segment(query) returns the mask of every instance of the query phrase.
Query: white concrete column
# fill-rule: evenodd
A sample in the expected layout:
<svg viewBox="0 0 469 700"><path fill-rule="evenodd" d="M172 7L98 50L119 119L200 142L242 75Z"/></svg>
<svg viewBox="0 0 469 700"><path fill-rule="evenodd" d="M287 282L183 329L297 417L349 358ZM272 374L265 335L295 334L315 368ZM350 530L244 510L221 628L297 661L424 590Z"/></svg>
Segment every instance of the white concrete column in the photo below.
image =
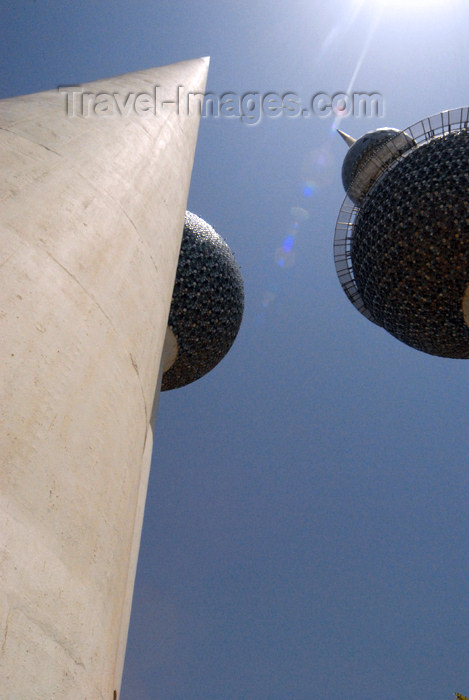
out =
<svg viewBox="0 0 469 700"><path fill-rule="evenodd" d="M204 92L208 63L205 58L86 84L73 92L52 91L0 101L0 372L0 696L6 700L113 700L119 692L152 444L150 421L179 250L199 120L198 114L188 115L180 98L189 92Z"/></svg>

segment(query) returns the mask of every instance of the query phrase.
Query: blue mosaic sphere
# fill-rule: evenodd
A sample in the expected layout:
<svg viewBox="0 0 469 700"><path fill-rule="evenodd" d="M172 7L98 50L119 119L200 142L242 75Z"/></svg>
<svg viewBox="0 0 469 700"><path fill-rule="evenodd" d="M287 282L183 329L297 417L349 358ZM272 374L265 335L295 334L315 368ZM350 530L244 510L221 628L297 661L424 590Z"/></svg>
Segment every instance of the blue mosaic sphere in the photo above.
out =
<svg viewBox="0 0 469 700"><path fill-rule="evenodd" d="M244 309L244 287L239 267L229 247L210 225L193 213L186 212L185 222L168 324L177 340L177 356L172 366L164 372L161 387L163 391L185 386L206 374L220 362L230 349L239 331Z"/></svg>
<svg viewBox="0 0 469 700"><path fill-rule="evenodd" d="M356 289L370 319L410 346L430 354L451 358L469 358L469 328L465 322L462 303L469 281L469 132L465 129L436 137L409 152L382 175L364 200L355 220L351 242L351 261Z"/></svg>

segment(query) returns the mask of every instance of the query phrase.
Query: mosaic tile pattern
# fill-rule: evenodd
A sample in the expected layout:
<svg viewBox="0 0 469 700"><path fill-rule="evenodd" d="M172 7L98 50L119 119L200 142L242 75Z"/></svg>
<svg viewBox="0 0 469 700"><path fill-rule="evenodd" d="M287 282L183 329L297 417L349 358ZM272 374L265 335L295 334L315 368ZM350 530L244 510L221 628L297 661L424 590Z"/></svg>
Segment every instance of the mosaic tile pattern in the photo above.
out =
<svg viewBox="0 0 469 700"><path fill-rule="evenodd" d="M469 281L469 132L464 130L438 137L412 151L381 177L364 201L355 221L351 243L351 259L356 286L373 321L407 344L426 353L455 358L469 358L469 330L464 321L462 310L462 298Z"/></svg>
<svg viewBox="0 0 469 700"><path fill-rule="evenodd" d="M177 338L178 350L176 361L163 375L161 390L168 390L184 386L203 376L219 363L231 347L237 335L241 323L244 306L244 288L240 270L229 247L210 225L192 213L187 211L168 324Z"/></svg>

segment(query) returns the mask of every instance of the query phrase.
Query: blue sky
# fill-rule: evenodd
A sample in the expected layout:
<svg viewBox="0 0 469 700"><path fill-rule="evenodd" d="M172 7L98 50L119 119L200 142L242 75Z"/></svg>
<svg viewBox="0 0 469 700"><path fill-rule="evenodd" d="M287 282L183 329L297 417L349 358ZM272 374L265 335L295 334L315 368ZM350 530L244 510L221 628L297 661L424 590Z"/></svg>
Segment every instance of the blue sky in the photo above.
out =
<svg viewBox="0 0 469 700"><path fill-rule="evenodd" d="M469 695L468 449L467 362L429 357L403 345L364 318L349 304L335 276L332 247L336 218L344 196L339 175L346 146L333 130L333 118L279 116L250 126L235 118L203 118L201 122L188 208L212 224L234 250L245 279L246 307L240 334L230 353L214 371L194 384L161 396L121 700L401 700L405 699L450 700L456 690ZM379 126L405 127L432 113L467 104L469 4L450 0L424 8L414 0L390 2L378 13L378 0L251 2L114 1L18 0L1 4L1 97L54 88L210 54L209 92L295 92L306 105L314 94L345 92L356 72L352 90L382 93L385 116L344 118L339 126L355 137Z"/></svg>

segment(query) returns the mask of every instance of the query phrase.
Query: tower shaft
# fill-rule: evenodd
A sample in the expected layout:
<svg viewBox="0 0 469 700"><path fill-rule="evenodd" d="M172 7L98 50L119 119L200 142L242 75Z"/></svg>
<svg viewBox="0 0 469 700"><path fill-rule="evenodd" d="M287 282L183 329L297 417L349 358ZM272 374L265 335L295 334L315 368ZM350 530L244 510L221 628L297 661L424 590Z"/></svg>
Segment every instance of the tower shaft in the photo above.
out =
<svg viewBox="0 0 469 700"><path fill-rule="evenodd" d="M10 700L111 699L119 692L152 446L151 418L182 232L199 119L197 114L188 115L177 103L181 92L204 92L208 63L204 58L57 91L51 91L2 101L0 125L0 312L2 364L0 398L0 695Z"/></svg>

